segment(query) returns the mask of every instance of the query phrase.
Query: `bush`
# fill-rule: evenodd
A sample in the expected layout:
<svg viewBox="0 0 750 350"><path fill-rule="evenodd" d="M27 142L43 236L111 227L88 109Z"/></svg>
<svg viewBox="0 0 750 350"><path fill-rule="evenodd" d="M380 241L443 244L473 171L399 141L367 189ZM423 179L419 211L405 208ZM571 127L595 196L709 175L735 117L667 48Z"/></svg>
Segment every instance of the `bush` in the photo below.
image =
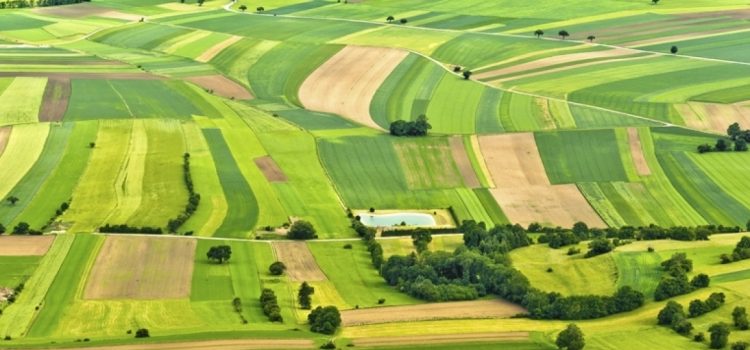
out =
<svg viewBox="0 0 750 350"><path fill-rule="evenodd" d="M353 248L352 244L346 244L342 247L345 249L351 249Z"/></svg>
<svg viewBox="0 0 750 350"><path fill-rule="evenodd" d="M415 121L411 121L397 120L391 123L389 130L391 135L396 136L424 136L427 134L428 130L432 128L427 119L426 115L420 115Z"/></svg>
<svg viewBox="0 0 750 350"><path fill-rule="evenodd" d="M693 340L696 342L701 342L705 341L705 334L702 332L701 332L694 335Z"/></svg>
<svg viewBox="0 0 750 350"><path fill-rule="evenodd" d="M269 271L272 275L276 276L280 276L281 275L285 272L286 268L285 264L283 262L277 261L276 261L269 266Z"/></svg>
<svg viewBox="0 0 750 350"><path fill-rule="evenodd" d="M146 338L150 337L150 335L149 330L145 328L141 328L141 329L136 330L135 334L135 338Z"/></svg>
<svg viewBox="0 0 750 350"><path fill-rule="evenodd" d="M311 312L307 317L311 327L311 331L324 334L334 334L341 324L341 318L339 310L334 306L321 307L319 306Z"/></svg>
<svg viewBox="0 0 750 350"><path fill-rule="evenodd" d="M731 350L746 350L750 344L747 344L749 343L743 341L739 341L732 344L731 345Z"/></svg>
<svg viewBox="0 0 750 350"><path fill-rule="evenodd" d="M332 339L327 341L327 342L320 346L320 349L336 349L336 346Z"/></svg>
<svg viewBox="0 0 750 350"><path fill-rule="evenodd" d="M685 314L682 305L674 301L669 301L662 310L658 313L657 320L659 325L672 325L681 318L685 318Z"/></svg>

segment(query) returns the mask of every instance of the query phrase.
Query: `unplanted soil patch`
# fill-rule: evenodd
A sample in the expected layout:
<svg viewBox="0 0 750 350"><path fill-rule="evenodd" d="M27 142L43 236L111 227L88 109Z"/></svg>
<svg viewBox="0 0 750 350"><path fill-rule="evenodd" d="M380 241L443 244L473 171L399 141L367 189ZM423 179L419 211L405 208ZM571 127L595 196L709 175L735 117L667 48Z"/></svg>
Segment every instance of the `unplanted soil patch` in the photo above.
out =
<svg viewBox="0 0 750 350"><path fill-rule="evenodd" d="M139 20L141 16L121 12L101 7L86 3L78 4L60 6L53 6L33 9L33 12L44 15L68 18L80 18L94 16L132 21Z"/></svg>
<svg viewBox="0 0 750 350"><path fill-rule="evenodd" d="M84 297L88 299L148 299L181 298L189 297L193 270L196 240L190 239L112 236L108 236L96 260L88 280Z"/></svg>
<svg viewBox="0 0 750 350"><path fill-rule="evenodd" d="M56 236L46 235L44 236L0 236L0 256L41 256L46 254L54 240Z"/></svg>
<svg viewBox="0 0 750 350"><path fill-rule="evenodd" d="M344 326L350 326L385 323L451 319L472 319L507 318L527 311L518 305L501 300L478 300L476 301L468 301L422 304L423 305L402 306L360 309L342 311L342 319Z"/></svg>
<svg viewBox="0 0 750 350"><path fill-rule="evenodd" d="M186 78L186 80L193 83L222 97L229 98L233 98L239 100L249 100L253 98L252 94L249 91L239 84L229 79L222 75L210 75L206 76L199 76Z"/></svg>
<svg viewBox="0 0 750 350"><path fill-rule="evenodd" d="M458 136L450 138L450 146L453 159L460 172L467 187L473 188L477 188L481 187L479 180L473 168L465 147L462 138Z"/></svg>
<svg viewBox="0 0 750 350"><path fill-rule="evenodd" d="M217 349L228 350L295 349L311 349L314 345L313 340L303 339L238 339L236 340L223 340L207 341L185 342L170 343L150 344L141 344L114 346L91 347L85 348L89 350L213 350Z"/></svg>
<svg viewBox="0 0 750 350"><path fill-rule="evenodd" d="M43 98L43 101L40 109L39 118L40 122L52 122L61 121L63 118L67 109L72 88L70 79L63 77L57 77L48 79Z"/></svg>
<svg viewBox="0 0 750 350"><path fill-rule="evenodd" d="M412 336L382 337L364 338L354 339L354 345L363 347L372 346L386 346L409 345L436 344L452 344L472 342L494 342L517 341L527 340L529 337L529 332L504 332L500 333L474 333L454 334L434 335Z"/></svg>
<svg viewBox="0 0 750 350"><path fill-rule="evenodd" d="M287 268L286 273L292 281L306 281L310 282L315 281L324 281L328 279L319 267L314 257L305 242L275 242L272 244L277 260L283 262Z"/></svg>
<svg viewBox="0 0 750 350"><path fill-rule="evenodd" d="M10 135L12 128L13 127L8 126L6 127L0 127L0 155L2 155L7 145Z"/></svg>
<svg viewBox="0 0 750 350"><path fill-rule="evenodd" d="M630 149L632 158L636 168L637 173L642 176L646 176L651 174L651 172L645 157L637 128L627 128Z"/></svg>
<svg viewBox="0 0 750 350"><path fill-rule="evenodd" d="M233 36L219 43L208 49L195 59L196 61L205 63L210 61L217 55L222 51L243 38L239 36Z"/></svg>
<svg viewBox="0 0 750 350"><path fill-rule="evenodd" d="M299 91L299 99L306 108L312 110L337 114L374 129L383 130L373 120L370 114L370 106L375 93L385 80L402 60L407 56L408 52L389 48L379 48L347 46L314 71L303 83Z"/></svg>
<svg viewBox="0 0 750 350"><path fill-rule="evenodd" d="M287 178L281 169L273 159L269 156L266 156L254 159L254 161L266 178L271 182L286 182Z"/></svg>

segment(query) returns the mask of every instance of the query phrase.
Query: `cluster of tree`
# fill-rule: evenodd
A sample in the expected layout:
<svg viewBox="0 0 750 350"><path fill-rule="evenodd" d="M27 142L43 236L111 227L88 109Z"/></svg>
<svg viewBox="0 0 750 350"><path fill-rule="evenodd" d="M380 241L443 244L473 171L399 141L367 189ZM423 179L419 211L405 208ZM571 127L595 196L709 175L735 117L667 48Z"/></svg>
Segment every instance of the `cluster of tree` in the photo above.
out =
<svg viewBox="0 0 750 350"><path fill-rule="evenodd" d="M388 23L392 23L395 21L395 17L393 16L388 16L386 19L386 20ZM408 23L408 19L404 18L402 18L398 20L399 23L404 24Z"/></svg>
<svg viewBox="0 0 750 350"><path fill-rule="evenodd" d="M63 202L56 210L54 216L50 218L46 224L42 228L43 230L52 225L58 217L62 216L69 208L70 204L69 202Z"/></svg>
<svg viewBox="0 0 750 350"><path fill-rule="evenodd" d="M221 245L215 246L210 247L206 255L209 260L214 261L220 264L227 261L231 258L232 251L230 246L226 245Z"/></svg>
<svg viewBox="0 0 750 350"><path fill-rule="evenodd" d="M30 226L27 222L20 222L12 229L11 233L15 235L42 235L43 233L42 231L33 229ZM5 232L5 227L0 226L0 234Z"/></svg>
<svg viewBox="0 0 750 350"><path fill-rule="evenodd" d="M277 298L273 290L267 288L263 288L260 298L260 302L264 313L268 318L272 322L283 322L283 317L281 316L280 309Z"/></svg>
<svg viewBox="0 0 750 350"><path fill-rule="evenodd" d="M558 35L563 40L570 36L570 33L566 30L560 30L559 32L558 30ZM542 29L537 29L534 33L535 37L541 38L545 33ZM596 37L592 35L590 35L588 39L592 42Z"/></svg>
<svg viewBox="0 0 750 350"><path fill-rule="evenodd" d="M669 326L676 332L683 335L687 335L691 333L693 329L692 322L688 321L682 305L674 301L669 301L662 310L661 309L657 316L657 323L660 325Z"/></svg>
<svg viewBox="0 0 750 350"><path fill-rule="evenodd" d="M371 256L371 260L373 265L376 269L380 270L384 262L383 249L379 242L375 239L376 233L375 229L366 226L360 222L357 218L353 218L351 222L351 226L363 240Z"/></svg>
<svg viewBox="0 0 750 350"><path fill-rule="evenodd" d="M416 231L420 230L424 230L428 231L431 235L439 234L456 233L456 228L437 228L421 227L419 228L405 228L385 229L381 231L381 237L412 236Z"/></svg>
<svg viewBox="0 0 750 350"><path fill-rule="evenodd" d="M744 235L737 244L731 255L727 254L722 254L720 257L722 264L725 264L738 261L743 260L750 258L750 237Z"/></svg>
<svg viewBox="0 0 750 350"><path fill-rule="evenodd" d="M734 326L740 330L746 330L750 329L750 324L747 315L746 308L738 306L734 308L732 314Z"/></svg>
<svg viewBox="0 0 750 350"><path fill-rule="evenodd" d="M243 324L247 324L249 323L242 313L243 310L242 303L241 299L239 297L235 297L232 301L232 305L234 310L239 316Z"/></svg>
<svg viewBox="0 0 750 350"><path fill-rule="evenodd" d="M557 337L555 343L559 349L576 350L582 350L585 346L585 339L583 333L577 325L573 324L569 324L566 329L560 332Z"/></svg>
<svg viewBox="0 0 750 350"><path fill-rule="evenodd" d="M413 244L417 253L421 254L423 252L428 250L428 245L432 240L432 236L429 230L422 229L418 229L413 232L411 236Z"/></svg>
<svg viewBox="0 0 750 350"><path fill-rule="evenodd" d="M129 226L125 224L115 225L105 224L103 227L99 227L98 231L102 233L128 233L151 234L162 234L163 232L162 228L145 226L141 227Z"/></svg>
<svg viewBox="0 0 750 350"><path fill-rule="evenodd" d="M150 337L150 333L148 329L144 328L139 328L141 329L136 330L135 334L135 338L148 338Z"/></svg>
<svg viewBox="0 0 750 350"><path fill-rule="evenodd" d="M429 123L425 115L419 115L415 121L396 120L390 124L390 134L394 136L425 136L432 127Z"/></svg>
<svg viewBox="0 0 750 350"><path fill-rule="evenodd" d="M298 220L293 223L287 233L287 238L296 240L300 240L315 239L319 237L316 234L316 230L310 222L303 220Z"/></svg>
<svg viewBox="0 0 750 350"><path fill-rule="evenodd" d="M195 192L190 167L190 153L184 153L183 158L183 172L184 182L189 194L188 198L188 202L183 212L175 218L168 221L167 227L169 232L174 233L192 216L197 209L201 198L199 194Z"/></svg>
<svg viewBox="0 0 750 350"><path fill-rule="evenodd" d="M341 324L341 316L339 310L334 306L329 306L323 307L317 306L308 316L308 320L312 331L317 333L328 334L334 334Z"/></svg>
<svg viewBox="0 0 750 350"><path fill-rule="evenodd" d="M588 246L589 250L585 255L586 258L594 257L595 256L608 253L612 251L616 247L609 239L605 238L596 238L590 242Z"/></svg>
<svg viewBox="0 0 750 350"><path fill-rule="evenodd" d="M725 300L725 295L722 293L713 293L704 301L699 299L695 299L690 302L688 309L688 314L690 318L697 317L717 309L724 304Z"/></svg>
<svg viewBox="0 0 750 350"><path fill-rule="evenodd" d="M24 8L37 7L45 7L62 5L82 3L83 2L90 2L90 0L7 0L5 1L0 1L0 9Z"/></svg>
<svg viewBox="0 0 750 350"><path fill-rule="evenodd" d="M733 142L722 138L717 140L716 144L713 147L709 144L702 144L697 147L697 151L702 154L712 152L725 152L733 150L737 152L744 152L748 151L748 147L747 142L744 138L739 138Z"/></svg>
<svg viewBox="0 0 750 350"><path fill-rule="evenodd" d="M298 292L298 301L301 308L307 310L311 309L311 297L314 293L315 289L311 286L310 286L306 281L302 283Z"/></svg>
<svg viewBox="0 0 750 350"><path fill-rule="evenodd" d="M656 301L664 300L675 296L689 293L696 289L708 287L710 283L710 279L708 275L704 274L695 275L692 280L688 281L687 274L692 271L693 267L692 260L688 259L685 253L675 253L670 259L666 260L661 263L662 269L667 273L660 281L656 288L654 295Z"/></svg>
<svg viewBox="0 0 750 350"><path fill-rule="evenodd" d="M512 302L519 303L527 309L530 317L541 319L587 319L603 317L611 314L633 310L644 304L644 294L627 287L620 288L613 296L562 296L561 294L544 292L532 287L524 275L511 266L507 252L517 247L530 244L524 230L514 226L501 226L487 232L484 224L466 220L461 226L467 243L453 252L425 252L421 255L411 254L407 256L391 256L381 268L381 274L389 285L397 286L403 291L417 298L430 301L470 300L490 294L499 296ZM494 241L497 243L486 245L482 240Z"/></svg>
<svg viewBox="0 0 750 350"><path fill-rule="evenodd" d="M285 271L287 268L284 263L280 261L276 261L269 266L269 271L271 275L278 276L283 275Z"/></svg>

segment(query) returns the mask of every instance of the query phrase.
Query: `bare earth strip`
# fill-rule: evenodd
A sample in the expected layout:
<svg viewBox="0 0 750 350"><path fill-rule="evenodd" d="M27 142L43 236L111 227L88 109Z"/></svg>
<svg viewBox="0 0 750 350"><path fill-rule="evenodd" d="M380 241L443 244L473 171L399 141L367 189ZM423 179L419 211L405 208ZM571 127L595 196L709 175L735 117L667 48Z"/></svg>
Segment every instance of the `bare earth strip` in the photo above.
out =
<svg viewBox="0 0 750 350"><path fill-rule="evenodd" d="M585 60L601 58L608 58L636 54L640 51L622 48L615 49L604 51L586 52L554 56L512 66L496 70L484 72L476 75L476 79L481 79L500 76L515 73L561 64Z"/></svg>
<svg viewBox="0 0 750 350"><path fill-rule="evenodd" d="M533 77L541 75L559 72L574 69L616 62L623 62L653 58L659 56L656 54L642 56L614 58L606 60L603 60L572 65L534 72L526 74L517 75L505 78L491 80L490 83L497 83L525 78Z"/></svg>
<svg viewBox="0 0 750 350"><path fill-rule="evenodd" d="M479 137L480 147L491 176L497 188L489 190L511 222L520 224L525 226L533 222L570 227L576 222L583 221L594 227L607 227L575 185L551 185L546 174L533 134L529 133L486 136Z"/></svg>
<svg viewBox="0 0 750 350"><path fill-rule="evenodd" d="M312 340L304 339L239 339L237 340L226 340L204 341L172 343L148 344L141 344L114 346L91 347L85 348L89 350L212 350L216 349L229 350L255 350L278 349L311 349L314 345Z"/></svg>
<svg viewBox="0 0 750 350"><path fill-rule="evenodd" d="M222 75L216 75L200 76L185 78L186 80L206 89L212 90L216 94L222 97L240 100L249 100L253 98L253 95L245 88L241 85Z"/></svg>
<svg viewBox="0 0 750 350"><path fill-rule="evenodd" d="M635 48L645 46L660 44L677 42L685 40L694 40L726 35L748 32L750 29L735 30L719 29L701 32L696 32L683 34L637 41L621 44L621 45Z"/></svg>
<svg viewBox="0 0 750 350"><path fill-rule="evenodd" d="M56 236L46 235L44 236L0 236L0 256L41 256L46 254L55 238Z"/></svg>
<svg viewBox="0 0 750 350"><path fill-rule="evenodd" d="M651 172L645 157L637 128L627 128L630 149L632 158L636 168L638 175L644 176L651 175Z"/></svg>
<svg viewBox="0 0 750 350"><path fill-rule="evenodd" d="M52 122L61 121L66 112L72 88L70 78L50 78L45 89L43 100L40 110L39 117L39 121L44 122Z"/></svg>
<svg viewBox="0 0 750 350"><path fill-rule="evenodd" d="M180 240L165 238L114 236L108 236L97 258L89 278L84 295L85 299L149 299L180 298L189 297L193 270L196 241L191 239Z"/></svg>
<svg viewBox="0 0 750 350"><path fill-rule="evenodd" d="M4 127L0 127L0 155L2 155L6 147L11 133L12 128L11 126L8 126Z"/></svg>
<svg viewBox="0 0 750 350"><path fill-rule="evenodd" d="M286 176L274 160L269 156L266 156L254 159L255 163L267 179L271 182L286 182L287 180Z"/></svg>
<svg viewBox="0 0 750 350"><path fill-rule="evenodd" d="M382 337L364 338L360 338L353 341L354 345L363 347L374 346L390 346L420 344L454 344L472 342L497 342L526 340L530 337L528 332L505 332L501 333L471 333L457 334L435 335L413 336Z"/></svg>
<svg viewBox="0 0 750 350"><path fill-rule="evenodd" d="M454 161L460 172L467 187L473 188L477 188L481 187L479 180L472 166L471 162L464 146L462 136L450 137L450 143L451 151Z"/></svg>
<svg viewBox="0 0 750 350"><path fill-rule="evenodd" d="M305 107L312 110L337 114L369 127L379 130L384 130L372 120L370 113L370 107L374 94L388 76L408 54L408 52L389 48L379 48L347 46L314 71L304 82L300 88L299 93L300 100Z"/></svg>
<svg viewBox="0 0 750 350"><path fill-rule="evenodd" d="M527 311L523 307L505 301L497 299L493 300L483 300L437 303L433 303L418 305L387 307L346 310L341 312L342 322L345 326L350 326L385 323L451 319L472 319L507 318Z"/></svg>
<svg viewBox="0 0 750 350"><path fill-rule="evenodd" d="M689 102L690 103L674 105L685 121L687 126L693 128L712 131L724 134L728 125L737 122L744 129L750 128L750 107L739 104L730 105L709 103Z"/></svg>
<svg viewBox="0 0 750 350"><path fill-rule="evenodd" d="M233 36L219 43L208 49L195 59L196 61L205 63L210 61L223 50L242 39L242 37L238 36Z"/></svg>
<svg viewBox="0 0 750 350"><path fill-rule="evenodd" d="M292 281L306 281L310 282L317 281L323 281L327 280L326 275L322 272L305 242L273 242L272 244L277 260L283 262L287 268L286 273Z"/></svg>
<svg viewBox="0 0 750 350"><path fill-rule="evenodd" d="M44 15L71 18L81 18L90 16L94 16L132 21L139 20L141 16L121 12L85 3L79 4L60 6L53 6L33 9L33 12Z"/></svg>
<svg viewBox="0 0 750 350"><path fill-rule="evenodd" d="M48 72L0 72L0 77L47 77L50 79L117 79L144 80L163 80L168 78L152 74L146 73L140 73L136 72L132 73L70 73Z"/></svg>

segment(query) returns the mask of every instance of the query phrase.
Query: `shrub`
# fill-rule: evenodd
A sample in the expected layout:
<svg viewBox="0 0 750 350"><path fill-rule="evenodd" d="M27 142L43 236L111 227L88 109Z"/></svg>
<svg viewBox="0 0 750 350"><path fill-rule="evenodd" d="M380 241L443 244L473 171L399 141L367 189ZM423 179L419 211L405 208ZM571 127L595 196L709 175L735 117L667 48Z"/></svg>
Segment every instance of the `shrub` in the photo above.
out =
<svg viewBox="0 0 750 350"><path fill-rule="evenodd" d="M269 271L272 275L276 276L280 276L281 275L285 272L286 268L285 264L283 262L277 261L276 261L269 266Z"/></svg>
<svg viewBox="0 0 750 350"><path fill-rule="evenodd" d="M139 328L135 333L135 338L146 338L150 337L150 334L148 329L144 328Z"/></svg>
<svg viewBox="0 0 750 350"><path fill-rule="evenodd" d="M339 310L334 306L319 307L319 306L308 315L308 320L311 327L311 331L324 334L334 334L341 324L341 318Z"/></svg>

